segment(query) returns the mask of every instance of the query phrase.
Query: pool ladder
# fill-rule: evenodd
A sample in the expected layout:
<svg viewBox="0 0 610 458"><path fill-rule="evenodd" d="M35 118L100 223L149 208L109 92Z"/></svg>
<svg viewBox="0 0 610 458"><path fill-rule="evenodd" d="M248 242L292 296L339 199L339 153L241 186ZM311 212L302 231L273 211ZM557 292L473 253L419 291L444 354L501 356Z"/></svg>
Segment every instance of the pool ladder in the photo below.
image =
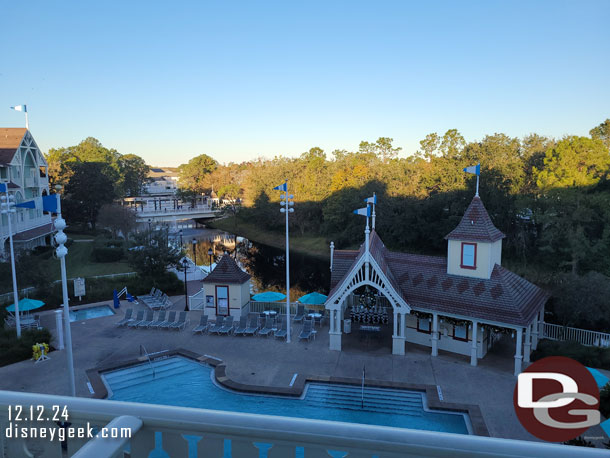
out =
<svg viewBox="0 0 610 458"><path fill-rule="evenodd" d="M140 356L142 356L144 354L147 358L152 371L153 379L155 378L155 370L151 360L150 357L149 353L147 351L145 346L141 344L140 345Z"/></svg>

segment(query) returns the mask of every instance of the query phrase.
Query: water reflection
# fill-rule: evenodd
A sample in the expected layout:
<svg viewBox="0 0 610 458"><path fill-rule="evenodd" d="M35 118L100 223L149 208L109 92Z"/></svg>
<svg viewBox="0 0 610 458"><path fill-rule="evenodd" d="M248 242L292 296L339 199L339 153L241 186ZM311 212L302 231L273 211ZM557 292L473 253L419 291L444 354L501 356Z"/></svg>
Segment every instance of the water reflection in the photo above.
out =
<svg viewBox="0 0 610 458"><path fill-rule="evenodd" d="M285 250L272 247L245 239L226 232L209 229L183 229L182 236L182 245L187 255L201 266L215 266L215 262L225 251L235 258L253 276L252 283L256 291L266 291L270 290L281 291L285 290ZM327 295L330 281L329 262L312 256L305 255L291 251L290 258L291 297L316 291ZM174 237L179 244L179 233Z"/></svg>

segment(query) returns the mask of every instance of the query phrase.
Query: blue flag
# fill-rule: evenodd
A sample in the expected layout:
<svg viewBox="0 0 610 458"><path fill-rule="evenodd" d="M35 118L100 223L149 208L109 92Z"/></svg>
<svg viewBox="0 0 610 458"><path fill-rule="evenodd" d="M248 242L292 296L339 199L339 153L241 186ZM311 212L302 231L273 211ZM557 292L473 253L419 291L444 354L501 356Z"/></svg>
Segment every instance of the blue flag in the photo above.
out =
<svg viewBox="0 0 610 458"><path fill-rule="evenodd" d="M45 196L37 197L32 200L22 202L15 205L15 207L21 208L38 209L49 212L53 213L57 213L57 205L58 195L56 194Z"/></svg>
<svg viewBox="0 0 610 458"><path fill-rule="evenodd" d="M474 174L478 176L480 176L480 163L475 166L472 166L464 168L463 171L469 173Z"/></svg>
<svg viewBox="0 0 610 458"><path fill-rule="evenodd" d="M287 182L286 182L281 185L277 186L273 188L274 190L287 191Z"/></svg>
<svg viewBox="0 0 610 458"><path fill-rule="evenodd" d="M0 192L6 193L7 191L7 185L4 183L0 183Z"/></svg>
<svg viewBox="0 0 610 458"><path fill-rule="evenodd" d="M367 205L367 207L358 209L353 211L353 213L364 216L370 217L371 215L371 211L370 206Z"/></svg>
<svg viewBox="0 0 610 458"><path fill-rule="evenodd" d="M377 204L377 198L375 193L373 196L368 198L364 199L364 202L369 203L371 203L375 205Z"/></svg>

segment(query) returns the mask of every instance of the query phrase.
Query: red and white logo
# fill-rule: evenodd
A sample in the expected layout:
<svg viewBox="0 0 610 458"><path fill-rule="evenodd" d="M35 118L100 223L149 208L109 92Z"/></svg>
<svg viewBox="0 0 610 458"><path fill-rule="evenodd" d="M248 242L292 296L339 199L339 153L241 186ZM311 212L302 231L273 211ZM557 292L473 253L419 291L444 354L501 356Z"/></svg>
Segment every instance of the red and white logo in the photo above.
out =
<svg viewBox="0 0 610 458"><path fill-rule="evenodd" d="M590 427L600 423L599 400L599 390L592 374L581 363L569 358L556 356L544 358L532 364L518 376L513 398L516 413L521 423L528 432L540 439L553 442L562 442L578 437Z"/></svg>

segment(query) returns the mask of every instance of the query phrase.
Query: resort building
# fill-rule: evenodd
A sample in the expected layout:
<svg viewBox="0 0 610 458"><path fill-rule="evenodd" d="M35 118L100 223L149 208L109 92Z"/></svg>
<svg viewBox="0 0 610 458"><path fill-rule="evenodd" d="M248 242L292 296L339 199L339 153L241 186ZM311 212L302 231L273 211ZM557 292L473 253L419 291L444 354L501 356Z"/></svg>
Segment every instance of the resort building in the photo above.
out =
<svg viewBox="0 0 610 458"><path fill-rule="evenodd" d="M16 203L50 194L49 189L47 171L48 165L30 132L25 128L0 128L0 183L6 184L10 195L13 195ZM15 250L31 249L47 243L52 231L52 222L50 214L44 214L42 210L36 209L19 209L12 215L11 223ZM8 228L7 215L2 215L0 222L0 257L4 257L9 253Z"/></svg>
<svg viewBox="0 0 610 458"><path fill-rule="evenodd" d="M376 290L372 303L384 302L392 308L392 354L405 355L405 342L430 346L433 357L441 350L471 356L471 365L477 365L478 359L483 358L500 334L509 333L515 340L515 375L521 372L522 362L529 362L531 349L535 349L544 317L544 306L549 297L547 293L521 277L501 266L502 240L506 236L494 226L480 198L475 196L458 226L445 237L448 241L447 257L415 255L389 251L375 230L370 231L367 223L364 243L359 250L334 250L331 243L331 289L325 306L330 314L330 350L341 350L342 326L343 320L364 309L372 309L377 306L361 299Z"/></svg>

